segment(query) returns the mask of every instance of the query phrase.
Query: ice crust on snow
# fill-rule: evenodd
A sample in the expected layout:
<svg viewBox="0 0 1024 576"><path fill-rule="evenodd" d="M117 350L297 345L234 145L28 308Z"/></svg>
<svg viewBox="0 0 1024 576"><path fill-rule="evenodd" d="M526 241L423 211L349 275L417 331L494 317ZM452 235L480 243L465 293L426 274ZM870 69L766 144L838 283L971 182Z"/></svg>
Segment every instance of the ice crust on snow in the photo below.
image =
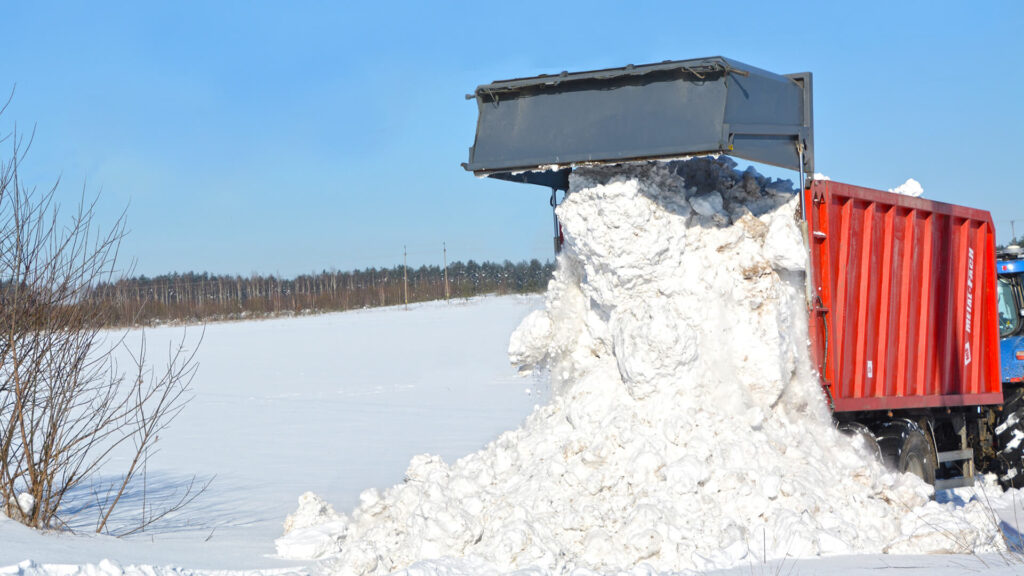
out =
<svg viewBox="0 0 1024 576"><path fill-rule="evenodd" d="M554 394L550 403L537 409L518 430L507 432L483 449L449 466L436 456L422 455L412 460L403 483L384 491L366 490L350 517L337 515L309 494L277 545L280 556L324 559L323 569L338 574L386 574L425 560L443 558L436 571L452 574L508 571L527 568L556 574L581 569L610 572L645 564L654 570L706 570L787 557L878 552L918 553L988 551L1002 546L990 513L977 501L958 506L931 501L931 488L913 476L890 474L836 431L817 382L809 367L803 288L804 249L797 221L798 196L752 171L738 172L730 158L577 169L559 213L566 241L543 311L530 313L510 339L509 356L522 370L549 370Z"/></svg>

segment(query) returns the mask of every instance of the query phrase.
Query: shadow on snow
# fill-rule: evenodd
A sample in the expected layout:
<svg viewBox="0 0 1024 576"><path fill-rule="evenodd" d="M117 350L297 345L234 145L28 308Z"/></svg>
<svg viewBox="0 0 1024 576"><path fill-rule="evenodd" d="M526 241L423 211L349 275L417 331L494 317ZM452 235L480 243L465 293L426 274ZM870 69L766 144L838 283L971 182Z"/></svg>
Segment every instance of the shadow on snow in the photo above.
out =
<svg viewBox="0 0 1024 576"><path fill-rule="evenodd" d="M235 502L207 497L215 476L191 476L163 472L151 473L135 478L126 486L102 532L114 535L125 535L141 532L160 534L200 529L213 529L226 523L235 524L255 519L242 519L241 508ZM61 516L73 532L92 532L96 530L110 505L116 497L122 480L120 476L98 476L93 483L76 487L67 494L61 506Z"/></svg>

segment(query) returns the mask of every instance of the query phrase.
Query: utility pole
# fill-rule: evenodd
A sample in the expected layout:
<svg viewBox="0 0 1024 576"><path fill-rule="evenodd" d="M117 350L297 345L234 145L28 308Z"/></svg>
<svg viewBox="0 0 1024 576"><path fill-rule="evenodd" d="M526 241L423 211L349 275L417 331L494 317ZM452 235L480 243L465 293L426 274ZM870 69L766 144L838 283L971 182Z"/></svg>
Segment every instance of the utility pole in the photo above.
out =
<svg viewBox="0 0 1024 576"><path fill-rule="evenodd" d="M1017 237L1015 233L1014 226L1015 222L1014 220L1010 220L1011 228L1011 238L1010 242L1012 243L1015 242Z"/></svg>
<svg viewBox="0 0 1024 576"><path fill-rule="evenodd" d="M446 242L443 242L443 251L444 273L444 278L445 296L446 302L450 302L450 295L447 269Z"/></svg>
<svg viewBox="0 0 1024 576"><path fill-rule="evenodd" d="M407 250L405 244L403 247L403 286L405 309L408 310L408 293L407 270Z"/></svg>

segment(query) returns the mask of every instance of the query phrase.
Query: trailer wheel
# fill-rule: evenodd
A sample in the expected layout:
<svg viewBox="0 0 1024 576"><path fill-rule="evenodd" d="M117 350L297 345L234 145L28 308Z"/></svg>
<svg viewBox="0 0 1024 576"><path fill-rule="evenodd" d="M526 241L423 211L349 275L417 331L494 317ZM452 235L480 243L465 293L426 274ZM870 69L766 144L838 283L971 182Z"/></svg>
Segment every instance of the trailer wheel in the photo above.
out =
<svg viewBox="0 0 1024 576"><path fill-rule="evenodd" d="M925 433L916 423L908 420L893 420L879 423L873 430L885 463L893 469L901 473L911 472L921 478L928 483L934 485L937 465L936 457Z"/></svg>
<svg viewBox="0 0 1024 576"><path fill-rule="evenodd" d="M995 430L1000 483L1006 488L1019 488L1024 487L1024 388L1018 388L1011 390L1007 390L1003 409L999 416Z"/></svg>
<svg viewBox="0 0 1024 576"><path fill-rule="evenodd" d="M877 440L869 428L864 424L857 422L842 422L837 425L837 430L841 433L853 439L859 438L863 442L863 446L866 452L879 461L883 461L881 451Z"/></svg>

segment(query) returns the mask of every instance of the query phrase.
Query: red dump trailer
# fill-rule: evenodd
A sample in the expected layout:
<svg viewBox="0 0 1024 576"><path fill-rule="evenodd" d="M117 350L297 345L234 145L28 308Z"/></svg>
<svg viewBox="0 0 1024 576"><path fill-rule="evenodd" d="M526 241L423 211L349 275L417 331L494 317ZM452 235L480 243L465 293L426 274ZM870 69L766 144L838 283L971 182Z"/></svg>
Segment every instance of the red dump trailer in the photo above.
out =
<svg viewBox="0 0 1024 576"><path fill-rule="evenodd" d="M1004 476L1014 473L1000 459L996 430L1002 422L1004 397L1000 373L995 261L995 232L989 212L819 179L804 189L804 207L810 263L808 294L812 356L837 419L845 430L877 439L880 453L899 468L914 471L942 487L969 482L975 469L996 470Z"/></svg>

